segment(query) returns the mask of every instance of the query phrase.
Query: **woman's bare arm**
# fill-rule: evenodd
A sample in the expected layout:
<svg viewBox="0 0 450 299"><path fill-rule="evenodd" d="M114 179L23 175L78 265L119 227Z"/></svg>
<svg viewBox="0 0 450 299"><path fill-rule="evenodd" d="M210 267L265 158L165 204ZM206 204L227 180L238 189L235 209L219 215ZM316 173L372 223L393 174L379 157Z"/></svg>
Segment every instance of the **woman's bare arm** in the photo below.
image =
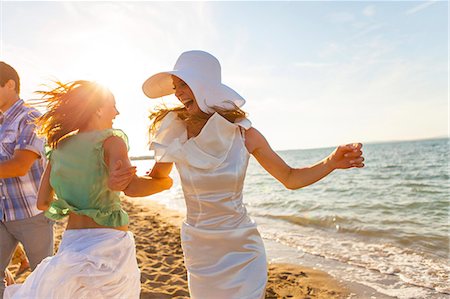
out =
<svg viewBox="0 0 450 299"><path fill-rule="evenodd" d="M125 142L119 137L114 136L105 140L104 144L105 156L105 162L110 170L110 174L108 182L108 186L113 190L122 191L128 196L137 197L146 196L160 192L169 189L172 185L172 179L168 176L159 178L145 177L139 177L135 175L135 168L131 166L131 163L128 157L127 148Z"/></svg>
<svg viewBox="0 0 450 299"><path fill-rule="evenodd" d="M265 170L279 181L287 188L292 190L301 188L312 184L322 179L336 169L343 169L355 167L364 167L362 154L361 150L362 144L359 143L340 146L332 153L327 157L321 161L311 166L300 168L292 168L272 149L267 141L261 133L254 128L250 128L246 133L246 146L249 151L256 159Z"/></svg>
<svg viewBox="0 0 450 299"><path fill-rule="evenodd" d="M43 174L41 178L39 189L38 191L37 206L38 209L44 211L48 209L54 197L54 191L50 184L51 163L48 163Z"/></svg>
<svg viewBox="0 0 450 299"><path fill-rule="evenodd" d="M156 162L154 166L149 173L149 176L157 178L163 178L169 176L170 173L173 167L173 163L160 162Z"/></svg>

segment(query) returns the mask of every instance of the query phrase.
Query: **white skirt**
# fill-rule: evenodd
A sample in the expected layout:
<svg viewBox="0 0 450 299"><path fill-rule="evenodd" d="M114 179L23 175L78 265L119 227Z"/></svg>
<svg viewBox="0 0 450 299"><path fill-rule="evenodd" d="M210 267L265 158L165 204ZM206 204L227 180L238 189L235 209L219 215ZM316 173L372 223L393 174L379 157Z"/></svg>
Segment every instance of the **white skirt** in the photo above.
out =
<svg viewBox="0 0 450 299"><path fill-rule="evenodd" d="M108 228L98 228L96 229L78 229L65 231L58 252L55 256L45 258L30 275L23 284L17 284L6 287L4 299L31 299L42 298L48 299L121 298L131 299L139 298L140 290L140 271L137 264L134 238L132 233Z"/></svg>
<svg viewBox="0 0 450 299"><path fill-rule="evenodd" d="M188 271L188 282L190 293L192 299L260 299L265 297L265 289L267 281L267 264L264 246L256 225L248 227L222 230L213 230L197 228L184 223L181 231L182 247L184 252L185 264Z"/></svg>

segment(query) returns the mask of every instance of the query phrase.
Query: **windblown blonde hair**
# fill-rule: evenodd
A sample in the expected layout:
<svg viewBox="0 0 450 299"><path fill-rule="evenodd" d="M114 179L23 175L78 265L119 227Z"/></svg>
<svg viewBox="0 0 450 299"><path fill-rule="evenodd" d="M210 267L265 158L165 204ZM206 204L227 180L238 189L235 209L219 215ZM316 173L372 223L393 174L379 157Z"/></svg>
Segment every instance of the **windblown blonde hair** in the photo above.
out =
<svg viewBox="0 0 450 299"><path fill-rule="evenodd" d="M55 81L56 87L46 91L37 91L36 93L42 95L42 99L37 102L45 106L48 111L35 121L38 128L38 134L47 138L47 142L51 148L56 148L59 141L66 136L83 128L91 119L99 108L103 106L105 102L108 98L112 97L112 93L107 89L96 83L91 81L78 80L73 82L63 83Z"/></svg>
<svg viewBox="0 0 450 299"><path fill-rule="evenodd" d="M150 118L151 123L149 131L150 136L154 135L157 129L159 124L169 112L176 112L179 118L184 121L187 125L191 125L196 126L200 124L204 124L204 118L198 116L194 116L189 114L184 106L169 108L163 105L161 106L157 106L154 110L150 111L149 120ZM235 123L239 119L245 118L247 115L247 113L234 104L230 102L234 109L230 110L215 106L212 109L230 122ZM206 119L210 117L213 114L206 116Z"/></svg>

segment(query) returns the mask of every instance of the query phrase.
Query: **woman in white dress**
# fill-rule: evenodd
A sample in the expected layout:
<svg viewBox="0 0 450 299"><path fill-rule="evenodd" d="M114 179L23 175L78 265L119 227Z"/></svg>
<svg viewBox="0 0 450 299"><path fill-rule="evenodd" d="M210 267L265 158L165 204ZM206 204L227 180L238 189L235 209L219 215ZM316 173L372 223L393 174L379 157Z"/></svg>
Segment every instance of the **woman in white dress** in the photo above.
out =
<svg viewBox="0 0 450 299"><path fill-rule="evenodd" d="M213 55L202 51L189 51L183 53L176 62L174 70L153 75L143 85L143 91L149 98L157 98L173 93L184 106L173 109L162 109L152 114L151 141L150 148L155 151L155 158L157 162L151 172L152 177L167 177L174 162L179 173L187 207L187 217L182 226L181 236L191 298L198 299L253 299L264 298L267 278L267 264L264 246L256 225L248 215L244 205L242 191L250 154L273 176L289 189L298 189L322 179L334 170L364 166L361 149L362 145L358 143L340 146L325 159L309 167L301 168L291 168L273 151L262 134L253 127L240 107L246 102L238 93L222 83L220 63Z"/></svg>

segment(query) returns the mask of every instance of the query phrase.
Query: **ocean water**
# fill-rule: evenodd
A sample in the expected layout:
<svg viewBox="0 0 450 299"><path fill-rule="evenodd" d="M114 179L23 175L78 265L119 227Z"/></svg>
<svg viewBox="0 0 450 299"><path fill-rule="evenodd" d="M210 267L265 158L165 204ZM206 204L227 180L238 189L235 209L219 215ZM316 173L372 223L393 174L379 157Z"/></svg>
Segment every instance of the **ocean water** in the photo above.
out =
<svg viewBox="0 0 450 299"><path fill-rule="evenodd" d="M325 270L340 280L366 285L385 295L396 298L450 298L449 234L450 230L449 190L449 139L371 144L363 146L366 168L336 171L318 183L295 191L288 190L272 177L252 158L250 162L244 188L244 199L249 213L256 221L264 239L292 249L291 256L297 256L300 264L304 255L316 257L316 268ZM306 166L325 158L334 148L282 151L278 154L292 167ZM173 189L151 197L174 209L185 210L178 174L174 173L175 184ZM134 161L140 170L148 168L149 161Z"/></svg>

